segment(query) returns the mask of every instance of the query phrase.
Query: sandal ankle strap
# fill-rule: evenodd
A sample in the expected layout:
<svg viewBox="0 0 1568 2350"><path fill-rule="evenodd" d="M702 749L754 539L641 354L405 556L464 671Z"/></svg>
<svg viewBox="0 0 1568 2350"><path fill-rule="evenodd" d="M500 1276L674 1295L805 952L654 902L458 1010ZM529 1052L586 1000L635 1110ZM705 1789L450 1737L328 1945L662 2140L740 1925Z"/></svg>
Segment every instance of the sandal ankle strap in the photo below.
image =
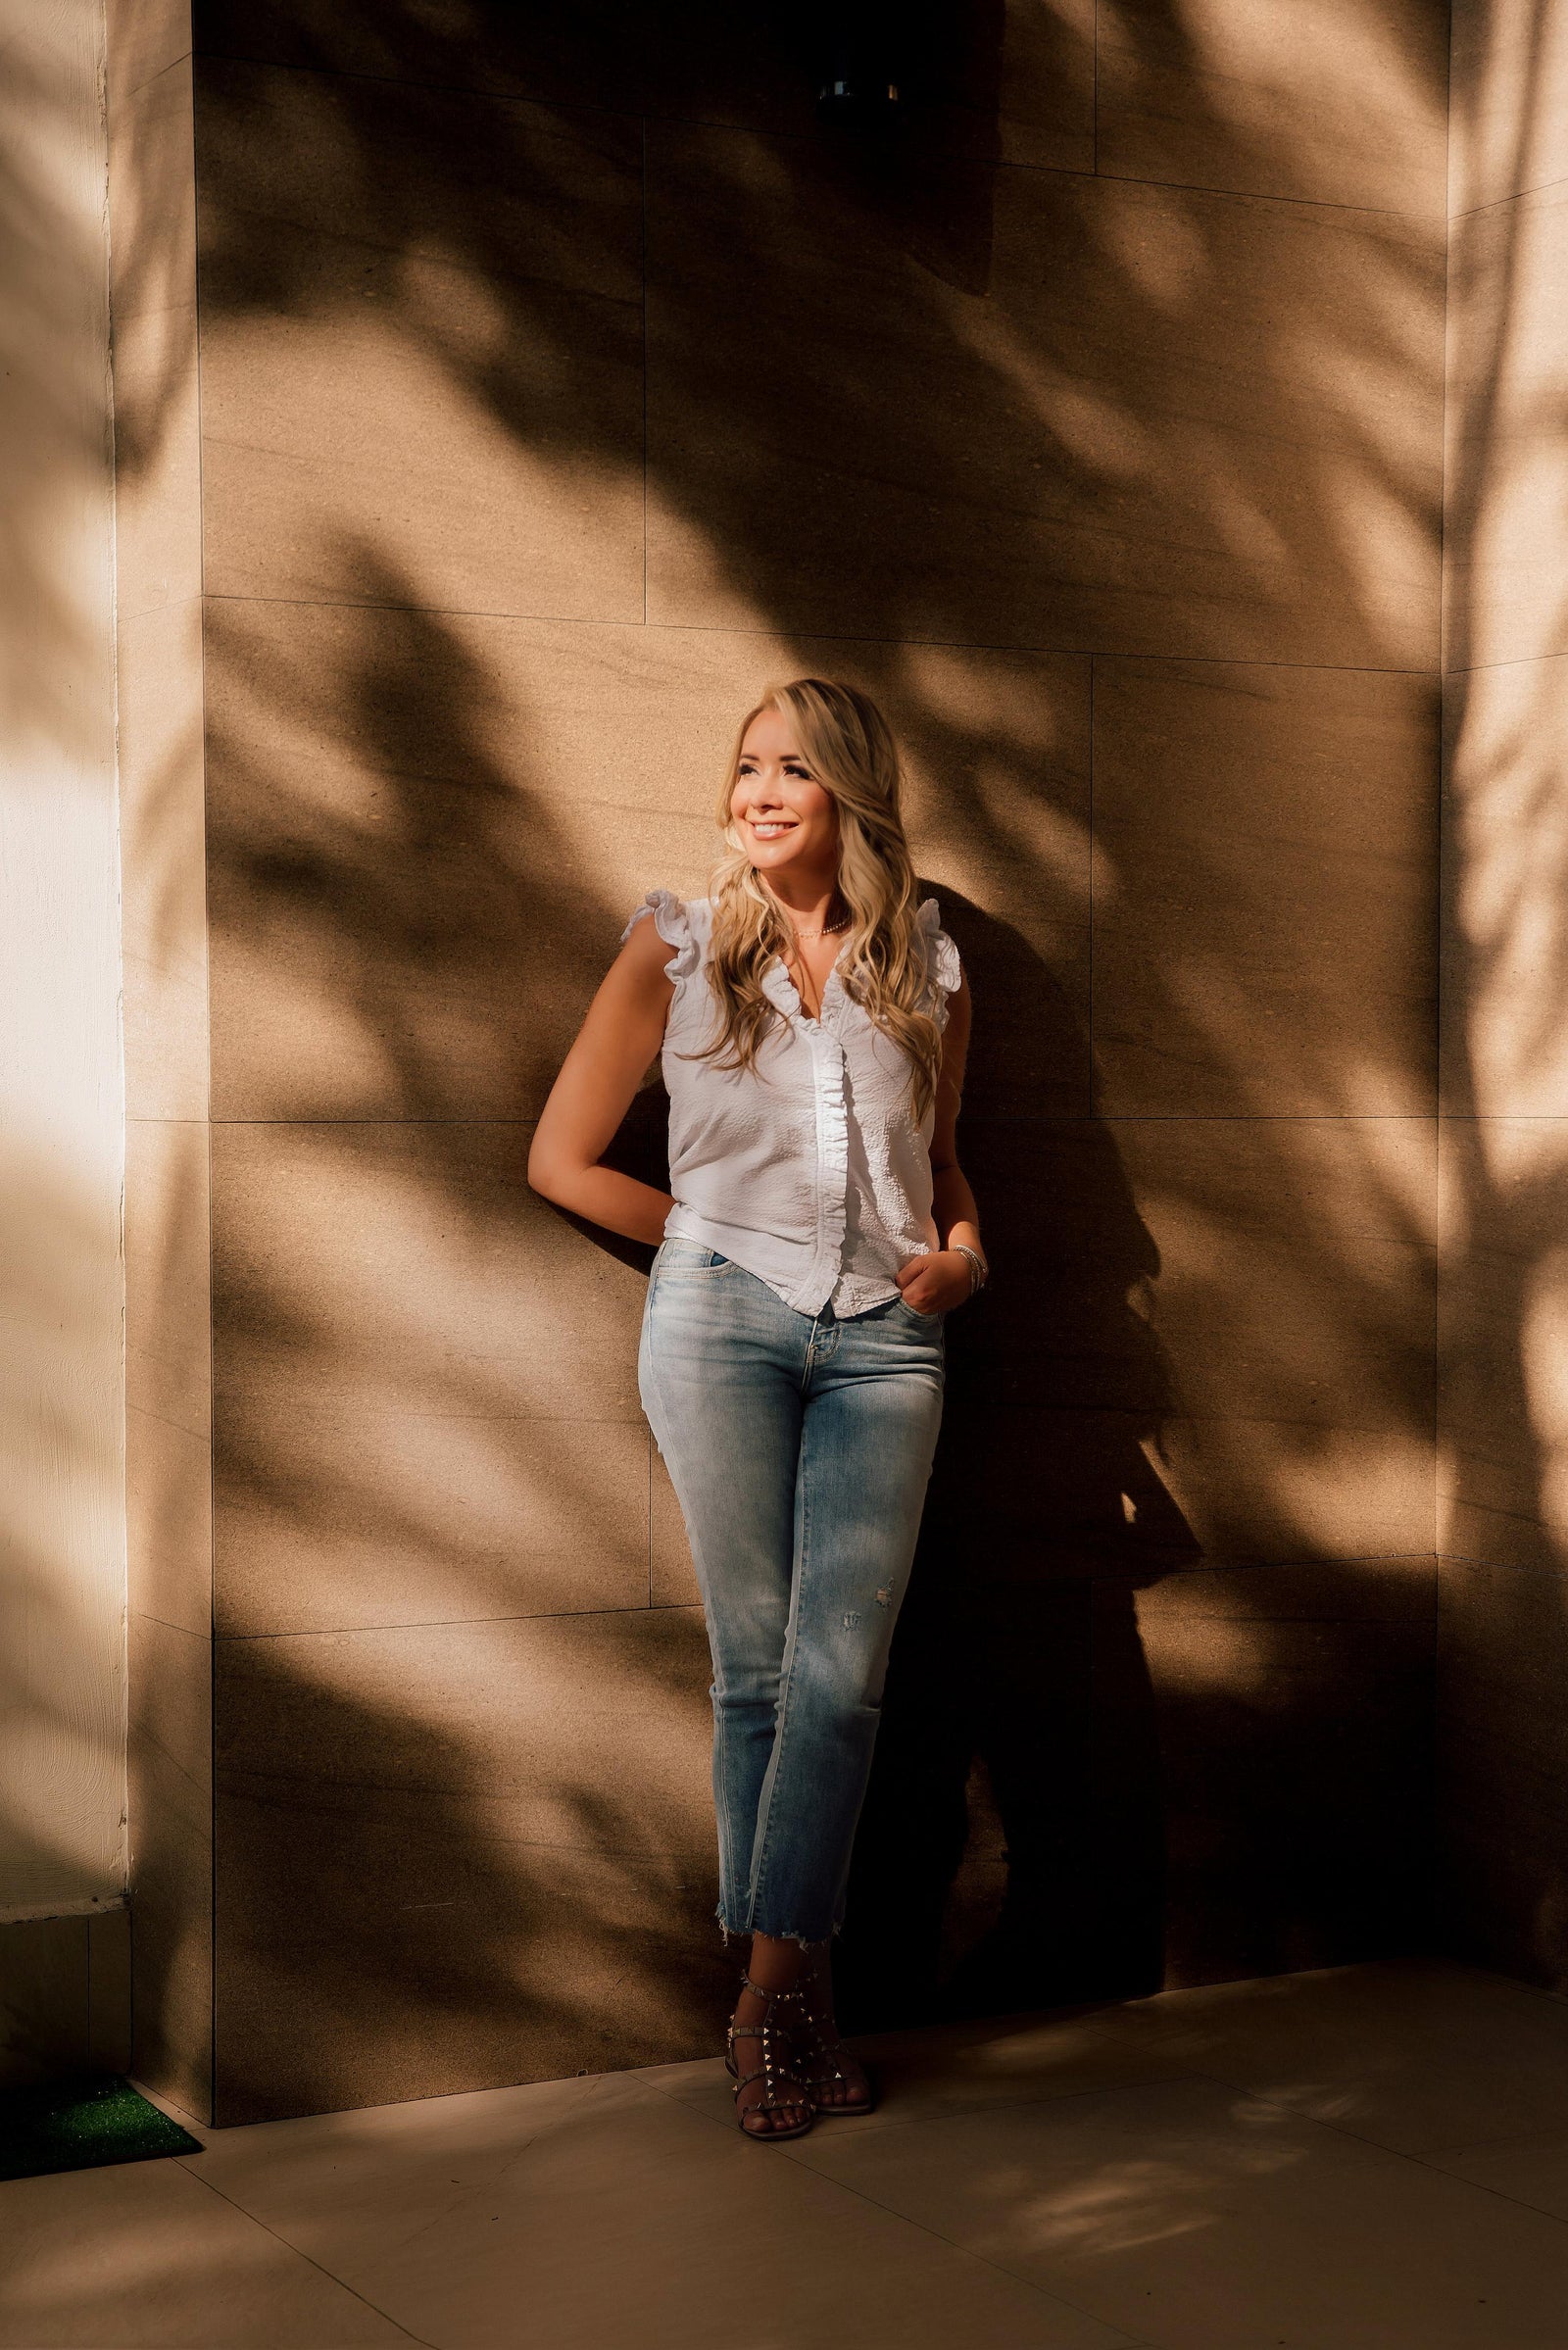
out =
<svg viewBox="0 0 1568 2350"><path fill-rule="evenodd" d="M758 1983L744 1971L740 1979L741 1988L763 2000L776 2000L791 2001L800 1998L799 1984L784 1987L768 1987Z"/></svg>

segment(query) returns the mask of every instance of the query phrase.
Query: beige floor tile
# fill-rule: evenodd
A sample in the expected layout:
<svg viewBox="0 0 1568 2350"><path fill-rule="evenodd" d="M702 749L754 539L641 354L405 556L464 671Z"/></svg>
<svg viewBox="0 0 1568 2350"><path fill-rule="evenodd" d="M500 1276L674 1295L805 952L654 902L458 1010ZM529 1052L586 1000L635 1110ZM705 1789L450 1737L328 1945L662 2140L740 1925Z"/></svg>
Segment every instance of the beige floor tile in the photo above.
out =
<svg viewBox="0 0 1568 2350"><path fill-rule="evenodd" d="M740 2140L716 2063L571 2080L220 2131L189 2161L0 2186L0 2240L19 2249L0 2286L0 2349L291 2350L414 2338L434 2350L659 2346L812 2350L846 2342L928 2350L1057 2345L1148 2350L1561 2350L1568 2284L1568 2137L1563 2130L1568 2011L1521 1986L1440 1962L1400 1962L1180 1992L1101 2012L976 2023L858 2043L882 2063L887 2100L877 2118L766 2152ZM745 2228L755 2267L741 2299L715 2254Z"/></svg>
<svg viewBox="0 0 1568 2350"><path fill-rule="evenodd" d="M0 2183L0 2344L7 2350L348 2350L408 2342L408 2333L172 2161Z"/></svg>
<svg viewBox="0 0 1568 2350"><path fill-rule="evenodd" d="M874 2115L857 2124L857 2131L901 2126L968 2111L1066 2096L1162 2079L1184 2069L1153 2046L1132 2050L1095 2018L1065 2017L1044 2021L1001 2019L933 2030L857 2037L853 2046L879 2081L880 2102ZM651 2069L642 2078L663 2093L728 2124L731 2116L731 2085L718 2059Z"/></svg>
<svg viewBox="0 0 1568 2350"><path fill-rule="evenodd" d="M1568 2221L1568 2132L1560 2129L1465 2147L1431 2158L1438 2169L1563 2221Z"/></svg>
<svg viewBox="0 0 1568 2350"><path fill-rule="evenodd" d="M946 2349L958 2339L994 2350L1039 2344L1120 2350L1127 2336L969 2255L627 2079L567 2083L220 2135L192 2165L278 2234L384 2308L436 2350L474 2350L524 2339L558 2350L626 2343L719 2350L739 2341L801 2350L852 2341ZM743 2282L722 2255L744 2228L750 2271Z"/></svg>
<svg viewBox="0 0 1568 2350"><path fill-rule="evenodd" d="M1568 2292L1568 2235L1555 2222L1217 2083L1194 2080L963 2116L918 2129L814 2134L796 2150L801 2162L1130 2330L1145 2330L1166 2350L1251 2350L1277 2343L1303 2350L1560 2350Z"/></svg>
<svg viewBox="0 0 1568 2350"><path fill-rule="evenodd" d="M1428 2158L1439 2150L1557 2126L1568 2107L1568 2006L1499 1978L1437 1961L1413 1960L1332 1970L1170 1994L1121 2008L1112 2030L1129 2047L1150 2046L1184 2066L1396 2151Z"/></svg>

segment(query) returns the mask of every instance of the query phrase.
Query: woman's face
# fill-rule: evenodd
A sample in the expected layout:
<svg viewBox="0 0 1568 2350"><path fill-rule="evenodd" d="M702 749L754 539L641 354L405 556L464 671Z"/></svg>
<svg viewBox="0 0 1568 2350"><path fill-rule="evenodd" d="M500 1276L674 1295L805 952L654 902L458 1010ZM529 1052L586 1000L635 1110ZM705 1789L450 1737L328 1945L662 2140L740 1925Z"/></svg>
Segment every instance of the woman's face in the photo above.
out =
<svg viewBox="0 0 1568 2350"><path fill-rule="evenodd" d="M808 761L799 748L791 722L781 712L768 708L747 728L730 804L731 817L739 839L755 868L771 875L795 872L829 878L836 875L839 850L839 822L835 799L814 777Z"/></svg>

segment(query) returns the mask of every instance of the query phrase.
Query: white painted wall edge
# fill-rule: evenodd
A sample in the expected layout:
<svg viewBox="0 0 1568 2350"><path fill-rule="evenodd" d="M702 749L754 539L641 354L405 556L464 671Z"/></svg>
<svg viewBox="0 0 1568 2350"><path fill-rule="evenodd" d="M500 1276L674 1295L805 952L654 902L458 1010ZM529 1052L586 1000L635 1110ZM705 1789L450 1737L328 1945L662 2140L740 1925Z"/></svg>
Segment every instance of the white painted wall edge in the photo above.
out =
<svg viewBox="0 0 1568 2350"><path fill-rule="evenodd" d="M13 1910L0 1905L0 1928L17 1925L45 1923L53 1919L102 1915L128 1907L127 1896L122 1893L99 1898L90 1896L69 1901L63 1901L43 1910L28 1906Z"/></svg>
<svg viewBox="0 0 1568 2350"><path fill-rule="evenodd" d="M125 1884L125 1524L123 1459L122 1085L114 652L114 513L109 340L103 0L0 0L0 1918L76 1914L118 1903Z"/></svg>

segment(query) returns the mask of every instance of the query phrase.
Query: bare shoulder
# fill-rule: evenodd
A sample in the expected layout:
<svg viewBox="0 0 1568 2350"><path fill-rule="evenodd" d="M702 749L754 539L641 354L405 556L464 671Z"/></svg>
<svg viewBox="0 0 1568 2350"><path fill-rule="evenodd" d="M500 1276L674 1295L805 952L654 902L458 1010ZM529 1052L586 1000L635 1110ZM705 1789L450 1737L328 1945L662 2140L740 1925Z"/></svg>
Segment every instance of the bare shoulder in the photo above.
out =
<svg viewBox="0 0 1568 2350"><path fill-rule="evenodd" d="M662 936L655 919L650 915L636 921L625 938L611 971L623 975L630 982L645 986L663 981L669 965L677 959L681 950Z"/></svg>

